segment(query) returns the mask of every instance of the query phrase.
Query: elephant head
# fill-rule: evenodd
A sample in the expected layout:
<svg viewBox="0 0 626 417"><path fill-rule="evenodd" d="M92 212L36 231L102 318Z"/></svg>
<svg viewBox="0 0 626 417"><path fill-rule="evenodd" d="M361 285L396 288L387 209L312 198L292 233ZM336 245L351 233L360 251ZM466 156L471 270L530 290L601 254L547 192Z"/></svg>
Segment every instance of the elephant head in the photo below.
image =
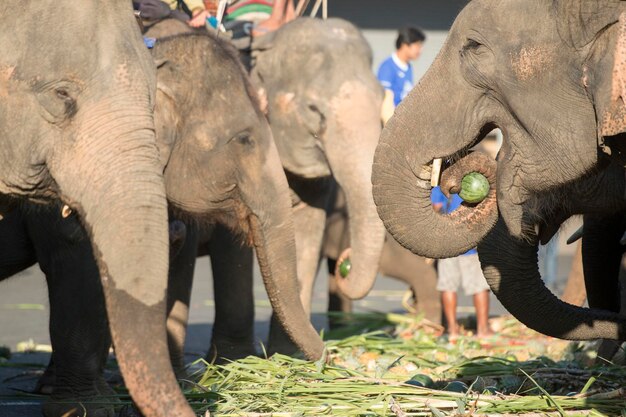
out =
<svg viewBox="0 0 626 417"><path fill-rule="evenodd" d="M512 241L536 245L535 227L552 208L543 206L562 203L549 192L578 181L604 164L601 148L610 146L618 153L620 136L618 123L611 132L598 122L619 114L612 101L614 85L620 83L613 76L618 53L620 25L615 25L626 5L619 1L543 1L539 2L475 0L469 3L457 18L439 55L420 83L401 104L383 132L375 157L373 171L374 196L381 218L393 236L402 244L416 253L432 257L455 256L478 244L497 222L497 215L487 207L494 202L489 199L458 214L443 217L430 209L431 161L436 158L454 161L496 126L503 130L504 142L497 161L497 207L502 218L498 225L498 237L502 238L504 224ZM557 300L546 295L530 305L527 297L506 299L505 306L531 327L538 328ZM561 326L567 333L553 327L547 333L567 337L592 337L593 330L584 334L575 332L583 317L591 324L597 317L584 312ZM498 287L502 290L514 279L530 286L545 295L547 290L536 280L525 279L530 270L507 269ZM500 251L493 263L514 251L492 243L490 249ZM613 326L600 337L616 337L616 317L611 315ZM486 167L476 164L465 171L484 171ZM550 303L549 309L542 308L542 304ZM527 265L534 265L531 256Z"/></svg>
<svg viewBox="0 0 626 417"><path fill-rule="evenodd" d="M356 27L341 19L322 20L303 18L289 23L273 34L263 37L255 46L255 62L251 73L254 81L266 92L268 104L268 115L283 166L290 173L302 178L317 178L333 175L344 191L347 200L352 251L352 268L349 276L338 283L343 293L352 298L362 298L368 293L374 282L384 239L384 229L377 215L371 192L371 164L381 128L380 115L383 92L371 70L371 49Z"/></svg>
<svg viewBox="0 0 626 417"><path fill-rule="evenodd" d="M143 43L129 2L124 0L75 2L46 0L34 2L7 0L0 5L0 136L1 141L0 194L41 201L58 198L78 214L89 234L102 279L111 331L120 368L132 397L144 414L151 416L193 416L174 378L166 344L165 311L168 258L167 216L164 184L154 132L153 109L156 82L154 65Z"/></svg>
<svg viewBox="0 0 626 417"><path fill-rule="evenodd" d="M187 34L158 41L154 49L154 58L159 64L158 70L156 118L157 136L161 153L168 199L175 208L194 217L211 221L217 219L236 230L241 230L245 239L255 247L268 295L274 309L289 335L308 357L317 359L321 356L324 346L311 324L300 302L297 283L295 243L289 189L267 120L261 112L256 96L233 48L209 35Z"/></svg>

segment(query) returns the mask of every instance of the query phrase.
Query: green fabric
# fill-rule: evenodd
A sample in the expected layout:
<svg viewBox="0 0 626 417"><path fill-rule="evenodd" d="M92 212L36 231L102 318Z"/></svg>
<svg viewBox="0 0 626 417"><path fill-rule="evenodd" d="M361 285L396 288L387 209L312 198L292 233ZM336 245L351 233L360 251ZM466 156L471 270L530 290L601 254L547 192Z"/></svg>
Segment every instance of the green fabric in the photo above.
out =
<svg viewBox="0 0 626 417"><path fill-rule="evenodd" d="M270 15L272 11L272 7L271 6L256 4L252 4L254 5L249 5L241 7L233 12L228 14L226 20L230 21L231 20L236 20L240 16L250 13L266 13Z"/></svg>

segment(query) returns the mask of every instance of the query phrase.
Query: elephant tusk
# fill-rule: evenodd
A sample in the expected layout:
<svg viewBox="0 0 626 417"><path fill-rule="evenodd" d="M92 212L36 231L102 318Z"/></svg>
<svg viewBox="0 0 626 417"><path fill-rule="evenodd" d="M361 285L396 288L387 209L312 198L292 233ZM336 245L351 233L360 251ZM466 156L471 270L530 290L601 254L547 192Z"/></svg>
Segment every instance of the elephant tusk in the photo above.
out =
<svg viewBox="0 0 626 417"><path fill-rule="evenodd" d="M583 234L583 230L584 226L582 226L574 232L568 239L566 243L569 245L577 241L582 238ZM624 238L625 237L621 238L624 239Z"/></svg>
<svg viewBox="0 0 626 417"><path fill-rule="evenodd" d="M434 187L438 186L440 182L440 178L442 163L442 158L435 158L433 161L432 165L431 178L431 186Z"/></svg>
<svg viewBox="0 0 626 417"><path fill-rule="evenodd" d="M70 216L72 214L72 210L68 205L64 205L62 208L61 212L62 218L66 218Z"/></svg>

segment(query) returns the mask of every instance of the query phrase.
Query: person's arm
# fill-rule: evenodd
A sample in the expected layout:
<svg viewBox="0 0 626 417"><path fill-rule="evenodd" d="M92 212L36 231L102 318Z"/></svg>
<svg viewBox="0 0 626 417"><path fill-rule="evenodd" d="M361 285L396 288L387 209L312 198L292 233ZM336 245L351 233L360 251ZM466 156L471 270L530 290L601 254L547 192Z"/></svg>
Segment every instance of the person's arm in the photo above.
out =
<svg viewBox="0 0 626 417"><path fill-rule="evenodd" d="M380 67L378 71L377 77L384 89L385 94L382 105L381 112L381 118L384 125L391 118L395 110L395 97L392 88L395 75L393 68L385 61Z"/></svg>
<svg viewBox="0 0 626 417"><path fill-rule="evenodd" d="M381 114L381 118L384 126L386 125L388 120L393 116L395 109L394 98L394 94L390 89L385 89L384 92L385 93L382 105Z"/></svg>
<svg viewBox="0 0 626 417"><path fill-rule="evenodd" d="M189 26L194 27L201 27L206 24L206 20L209 16L209 12L205 8L203 0L185 0L185 3L192 13L192 17L189 22Z"/></svg>

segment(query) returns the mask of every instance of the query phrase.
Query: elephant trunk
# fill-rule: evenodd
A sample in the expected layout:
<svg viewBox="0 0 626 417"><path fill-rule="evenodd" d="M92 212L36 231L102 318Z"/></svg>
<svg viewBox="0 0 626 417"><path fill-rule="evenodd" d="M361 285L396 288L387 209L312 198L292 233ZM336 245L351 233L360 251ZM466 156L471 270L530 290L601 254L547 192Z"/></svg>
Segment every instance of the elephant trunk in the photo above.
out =
<svg viewBox="0 0 626 417"><path fill-rule="evenodd" d="M378 216L372 195L371 175L373 158L381 129L380 116L380 106L381 98L378 90L370 87L365 82L351 81L342 85L337 96L332 99L330 103L332 117L327 126L330 139L326 141L326 155L335 179L345 193L348 212L348 222L351 246L351 269L347 277L338 279L337 284L341 292L352 299L360 299L368 294L375 282L385 237L385 229Z"/></svg>
<svg viewBox="0 0 626 417"><path fill-rule="evenodd" d="M500 218L495 226L478 247L478 251L484 274L492 290L507 310L528 327L547 335L564 339L577 340L605 339L622 340L626 339L626 317L608 311L582 308L568 304L560 300L545 287L538 270L538 261L537 257L538 241L536 236L531 236L524 240L518 239L510 235L504 221Z"/></svg>
<svg viewBox="0 0 626 417"><path fill-rule="evenodd" d="M120 109L119 113L98 118L94 123L85 123L85 133L78 136L69 149L54 152L49 159L48 168L58 186L62 200L78 213L91 238L94 253L101 275L112 338L121 372L132 397L145 416L180 416L190 417L194 415L177 385L169 359L165 323L166 291L168 268L167 202L154 134L152 115L140 109L150 109L147 93L145 107L136 106ZM112 130L110 120L116 120L117 124Z"/></svg>
<svg viewBox="0 0 626 417"><path fill-rule="evenodd" d="M241 183L243 201L251 213L248 218L251 234L267 293L273 309L288 336L300 348L307 358L315 360L320 358L324 350L324 344L312 325L301 302L297 275L296 251L290 195L287 181L275 146L272 141L267 158L263 166L261 175L255 174Z"/></svg>
<svg viewBox="0 0 626 417"><path fill-rule="evenodd" d="M487 134L494 126L493 121L486 118L484 112L480 112L481 101L487 99L477 90L468 90L457 65L449 61L458 54L450 52L450 39L421 82L399 106L383 131L374 159L372 179L374 200L379 214L387 229L401 245L419 255L431 258L443 258L459 255L476 246L496 222L495 198L488 198L473 208L456 212L448 217L433 211L431 201L431 162L436 158L448 158L469 147ZM482 172L481 166L473 166L470 171ZM439 97L447 97L443 105Z"/></svg>

